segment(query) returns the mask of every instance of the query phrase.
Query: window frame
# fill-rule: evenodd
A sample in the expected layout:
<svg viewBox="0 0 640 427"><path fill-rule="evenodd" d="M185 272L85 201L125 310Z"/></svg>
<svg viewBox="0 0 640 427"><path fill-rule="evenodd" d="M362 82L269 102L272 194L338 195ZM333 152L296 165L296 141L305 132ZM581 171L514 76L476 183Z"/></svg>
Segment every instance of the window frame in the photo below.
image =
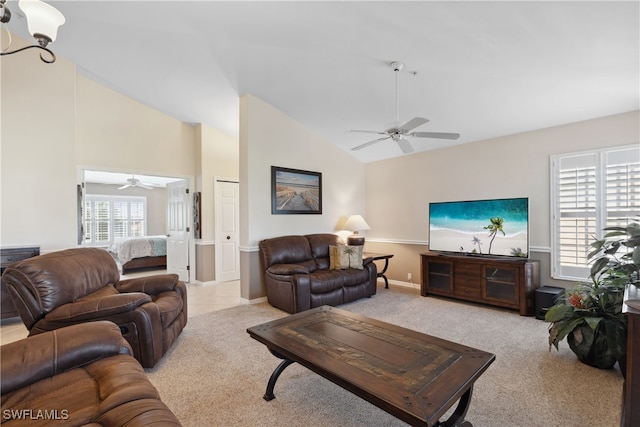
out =
<svg viewBox="0 0 640 427"><path fill-rule="evenodd" d="M554 155L549 158L551 175L550 184L551 206L550 226L551 232L551 278L563 280L582 281L588 278L590 267L586 260L590 244L596 239L601 239L606 232L602 230L609 225L614 225L611 221L616 217L614 213L624 211L627 215L622 217L624 222L637 221L637 217L640 213L640 203L638 191L640 187L640 145L636 144ZM593 207L588 207L586 203L582 211L576 206L571 214L571 209L561 210L560 172L571 168L560 169L562 161L580 163L579 157L594 157L590 165L588 161L581 162L590 167L594 167L594 192L591 196L583 195L585 200L593 197ZM592 235L584 244L585 251L581 257L577 246L575 251L577 259L585 258L585 266L563 264L563 253L567 252L562 250L561 221L562 217L588 218L593 217L594 221ZM612 207L608 206L609 202L607 188L608 181L607 168L615 166L615 156L622 156L628 151L632 161L626 164L632 164L635 169L631 178L627 175L627 194L631 194L626 208ZM629 182L633 183L633 188L637 191L629 191ZM582 228L584 234L588 234L588 227ZM593 209L592 215L587 214L589 209Z"/></svg>
<svg viewBox="0 0 640 427"><path fill-rule="evenodd" d="M131 237L131 221L143 222L141 236L147 236L148 219L147 200L147 196L123 196L105 195L87 194L84 199L83 220L84 232L83 245L90 247L109 247L115 240L116 221L124 221L119 218L117 219L115 213L115 203L126 203L127 218L123 220L127 222L127 237ZM105 202L109 202L109 212L108 219L101 222L108 222L108 241L102 241L96 242L96 225L97 221L95 215L95 202ZM143 219L131 219L131 203L143 203ZM90 211L87 207L88 203L91 206ZM89 240L86 239L89 235Z"/></svg>

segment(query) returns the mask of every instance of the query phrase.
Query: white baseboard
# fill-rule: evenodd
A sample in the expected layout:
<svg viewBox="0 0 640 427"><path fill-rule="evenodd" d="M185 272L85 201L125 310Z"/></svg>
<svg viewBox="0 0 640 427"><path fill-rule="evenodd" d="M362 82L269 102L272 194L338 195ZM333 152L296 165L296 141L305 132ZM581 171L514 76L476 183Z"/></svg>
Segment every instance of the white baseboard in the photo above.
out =
<svg viewBox="0 0 640 427"><path fill-rule="evenodd" d="M420 283L402 281L396 280L388 280L389 284L393 284L393 285L405 287L419 290L420 288ZM378 283L383 283L384 285L384 280L382 279L378 279Z"/></svg>
<svg viewBox="0 0 640 427"><path fill-rule="evenodd" d="M248 300L250 299L241 298L241 303L244 304L256 304L268 301L266 296L264 297L256 298L252 299Z"/></svg>

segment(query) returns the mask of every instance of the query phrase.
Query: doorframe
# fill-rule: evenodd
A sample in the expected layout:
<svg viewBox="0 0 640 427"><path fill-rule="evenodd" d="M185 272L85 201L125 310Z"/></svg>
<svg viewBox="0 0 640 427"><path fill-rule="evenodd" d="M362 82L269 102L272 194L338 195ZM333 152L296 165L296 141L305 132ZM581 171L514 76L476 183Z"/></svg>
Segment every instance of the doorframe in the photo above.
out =
<svg viewBox="0 0 640 427"><path fill-rule="evenodd" d="M171 178L178 180L187 180L190 197L188 199L188 209L187 216L189 227L189 231L188 235L189 241L188 245L189 251L189 282L195 281L195 273L197 267L195 241L193 237L193 194L195 190L195 180L194 175L186 175L182 174L153 171L139 169L95 166L81 165L77 165L77 184L83 186L82 201L84 207L84 198L86 194L86 183L84 179L86 169L87 170L106 172L156 176ZM166 222L167 209L166 210L166 203L164 213ZM163 233L166 235L166 228ZM83 244L78 246L84 246L84 241Z"/></svg>
<svg viewBox="0 0 640 427"><path fill-rule="evenodd" d="M219 202L218 198L219 196L219 182L221 181L237 183L239 186L239 178L235 177L214 176L214 225L215 235L214 239L215 261L215 282L218 283L218 280L221 262L221 254L219 250L222 242L222 233L219 233L220 219L217 213L217 209ZM240 226L238 223L238 234L240 231ZM239 251L239 243L238 245L238 253ZM239 258L239 252L238 254L238 260Z"/></svg>

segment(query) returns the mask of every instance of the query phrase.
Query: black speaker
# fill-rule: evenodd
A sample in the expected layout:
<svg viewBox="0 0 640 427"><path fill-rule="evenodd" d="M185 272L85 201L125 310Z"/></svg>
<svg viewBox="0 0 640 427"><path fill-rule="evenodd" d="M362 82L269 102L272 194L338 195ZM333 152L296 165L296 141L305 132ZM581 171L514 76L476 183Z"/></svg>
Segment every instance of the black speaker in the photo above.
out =
<svg viewBox="0 0 640 427"><path fill-rule="evenodd" d="M536 289L535 292L535 316L537 319L544 320L545 315L549 308L556 304L560 298L564 295L564 288L547 286L543 286Z"/></svg>

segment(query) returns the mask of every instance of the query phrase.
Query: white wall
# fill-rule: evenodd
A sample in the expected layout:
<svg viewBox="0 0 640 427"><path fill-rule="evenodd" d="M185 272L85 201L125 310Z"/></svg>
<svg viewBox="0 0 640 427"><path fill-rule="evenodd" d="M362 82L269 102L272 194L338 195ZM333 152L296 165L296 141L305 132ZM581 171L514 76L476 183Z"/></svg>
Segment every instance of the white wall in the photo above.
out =
<svg viewBox="0 0 640 427"><path fill-rule="evenodd" d="M243 95L240 100L240 204L241 256L241 292L243 298L252 299L265 295L261 282L257 245L264 238L293 234L304 234L322 232L335 232L339 219L352 213L363 213L365 188L364 175L364 164L358 161L347 153L310 131L272 106L251 95ZM323 199L323 214L271 215L271 165L322 173Z"/></svg>
<svg viewBox="0 0 640 427"><path fill-rule="evenodd" d="M363 213L365 185L364 176L364 164L329 142L316 135L272 106L251 95L244 95L241 99L241 132L240 136L241 152L240 166L241 174L241 245L254 249L261 239L288 234L302 234L320 232L335 232L340 218L355 213ZM296 215L271 215L271 166L276 166L318 172L322 173L323 199L323 213L319 215L300 214Z"/></svg>
<svg viewBox="0 0 640 427"><path fill-rule="evenodd" d="M640 111L629 113L508 136L371 163L366 165L366 201L367 221L372 229L369 233L370 238L427 242L428 238L428 202L517 197L530 197L530 223L531 246L550 248L550 175L549 164L550 155L554 154L639 143Z"/></svg>
<svg viewBox="0 0 640 427"><path fill-rule="evenodd" d="M368 251L388 252L397 254L390 264L388 276L394 280L405 281L409 272L416 278L420 274L419 253L428 250L428 202L517 197L530 197L530 235L531 257L541 261L542 284L563 285L550 279L550 156L555 154L640 143L640 110L628 113L492 139L366 164L366 218L371 228L367 240Z"/></svg>

